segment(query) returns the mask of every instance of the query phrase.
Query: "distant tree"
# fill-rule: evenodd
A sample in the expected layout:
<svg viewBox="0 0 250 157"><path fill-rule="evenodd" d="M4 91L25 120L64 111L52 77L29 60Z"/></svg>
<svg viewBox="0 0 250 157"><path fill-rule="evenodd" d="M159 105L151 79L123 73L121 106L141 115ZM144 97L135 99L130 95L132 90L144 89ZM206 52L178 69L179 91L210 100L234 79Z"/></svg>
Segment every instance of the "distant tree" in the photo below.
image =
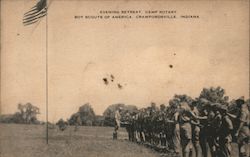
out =
<svg viewBox="0 0 250 157"><path fill-rule="evenodd" d="M3 114L5 115L0 115L0 122L3 123L14 123L14 121L13 114Z"/></svg>
<svg viewBox="0 0 250 157"><path fill-rule="evenodd" d="M80 116L81 122L82 120L82 125L85 125L92 126L92 124L95 120L95 114L93 109L89 103L88 103L84 104L84 105L80 107L78 112Z"/></svg>
<svg viewBox="0 0 250 157"><path fill-rule="evenodd" d="M77 113L72 114L70 118L68 120L69 125L77 125L75 124L79 125L82 125L82 119L81 121L79 112L75 112Z"/></svg>
<svg viewBox="0 0 250 157"><path fill-rule="evenodd" d="M70 125L74 125L76 124L81 125L85 125L92 126L94 121L95 121L95 113L93 109L89 103L87 103L79 107L78 112L77 112L73 114L72 115L69 120L68 119Z"/></svg>
<svg viewBox="0 0 250 157"><path fill-rule="evenodd" d="M92 125L97 126L104 126L104 120L105 120L104 116L96 115L94 124Z"/></svg>
<svg viewBox="0 0 250 157"><path fill-rule="evenodd" d="M224 104L228 102L229 98L228 96L225 96L225 90L219 86L217 87L203 88L203 89L200 94L199 99L201 99L202 98L207 100L212 103L220 103Z"/></svg>
<svg viewBox="0 0 250 157"><path fill-rule="evenodd" d="M25 103L27 104L18 104L17 109L18 107L18 112L17 112L13 114L5 115L1 115L0 118L0 122L7 123L15 123L36 124L40 124L40 123L37 119L37 115L40 114L39 108L35 106L30 103Z"/></svg>
<svg viewBox="0 0 250 157"><path fill-rule="evenodd" d="M20 118L20 122L23 123L36 123L37 121L37 115L41 113L40 112L39 108L35 106L30 103L27 103L23 105L22 104L18 104L18 107L19 113L17 113L13 116L18 117L19 120Z"/></svg>
<svg viewBox="0 0 250 157"><path fill-rule="evenodd" d="M57 124L59 128L62 132L63 131L67 128L67 122L65 121L61 118L56 124L56 126Z"/></svg>
<svg viewBox="0 0 250 157"><path fill-rule="evenodd" d="M11 120L12 123L25 123L25 119L24 121L22 114L19 112L17 112L13 114Z"/></svg>
<svg viewBox="0 0 250 157"><path fill-rule="evenodd" d="M217 87L203 88L203 89L200 94L198 98L196 98L197 103L198 105L198 109L201 110L202 110L203 106L203 104L207 104L220 103L221 105L225 105L229 106L230 105L229 101L229 97L225 95L225 90L219 86Z"/></svg>
<svg viewBox="0 0 250 157"><path fill-rule="evenodd" d="M130 113L134 112L138 110L136 106L132 105L127 105L119 103L118 104L114 104L107 107L103 114L104 120L104 125L107 126L113 126L114 124L114 119L115 111L119 108L121 107L122 109L121 113L119 114L121 114L121 118L122 120L125 119L125 114L129 112Z"/></svg>

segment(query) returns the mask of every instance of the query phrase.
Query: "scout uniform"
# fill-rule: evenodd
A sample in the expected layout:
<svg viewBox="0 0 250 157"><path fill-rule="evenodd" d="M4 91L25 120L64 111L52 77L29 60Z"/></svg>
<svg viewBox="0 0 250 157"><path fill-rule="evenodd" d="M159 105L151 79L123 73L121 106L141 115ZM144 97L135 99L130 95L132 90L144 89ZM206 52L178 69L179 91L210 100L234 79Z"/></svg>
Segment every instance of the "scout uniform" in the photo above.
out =
<svg viewBox="0 0 250 157"><path fill-rule="evenodd" d="M206 120L201 120L200 122L202 126L200 129L200 145L202 152L202 156L204 157L208 157L208 136L207 138L208 130L208 119L204 119ZM202 113L202 116L208 116L208 114L206 110L205 109Z"/></svg>
<svg viewBox="0 0 250 157"><path fill-rule="evenodd" d="M180 129L180 133L182 149L183 157L187 157L189 156L191 151L192 151L192 140L191 142L192 136L192 130L190 121L191 119L190 109L187 103L183 102L184 103L181 103L180 115L179 116Z"/></svg>
<svg viewBox="0 0 250 157"><path fill-rule="evenodd" d="M211 154L212 157L216 157L218 148L219 147L218 140L218 134L221 127L222 120L222 116L218 109L221 107L221 104L218 103L212 104L212 106L211 110L214 110L210 112L209 124L208 129L209 133L208 134L208 142Z"/></svg>
<svg viewBox="0 0 250 157"><path fill-rule="evenodd" d="M174 151L177 155L178 154L180 153L180 144L181 146L180 141L180 131L179 116L179 111L176 111L176 113L174 115L175 128L174 129L173 143Z"/></svg>
<svg viewBox="0 0 250 157"><path fill-rule="evenodd" d="M113 135L113 139L117 139L118 130L120 127L120 122L121 116L119 112L120 108L119 110L116 110L115 113L115 126Z"/></svg>
<svg viewBox="0 0 250 157"><path fill-rule="evenodd" d="M198 119L192 119L191 123L192 129L192 142L195 149L195 157L200 157L201 155L201 151L199 139L201 138L199 138L200 134L200 129L199 125L200 123ZM193 105L192 110L193 114L197 116L199 116L199 113L198 109L194 106Z"/></svg>
<svg viewBox="0 0 250 157"><path fill-rule="evenodd" d="M249 133L249 112L248 108L246 104L242 104L239 117L238 118L240 121L241 125L238 131L238 142L237 140L238 144L239 152L239 157L245 157L249 155L248 149Z"/></svg>
<svg viewBox="0 0 250 157"><path fill-rule="evenodd" d="M128 132L128 137L129 141L132 141L132 132L133 134L132 129L132 117L128 111L128 114L127 112L125 116L127 116L125 118L127 119L125 119L127 123L126 128L127 134Z"/></svg>
<svg viewBox="0 0 250 157"><path fill-rule="evenodd" d="M227 114L226 115L227 110L227 106L223 105L221 105L220 111L222 115L222 121L219 133L219 146L220 150L218 152L218 156L221 157L230 157L231 155L231 150L232 150L231 146L232 138L231 133L233 129L233 125L231 120Z"/></svg>

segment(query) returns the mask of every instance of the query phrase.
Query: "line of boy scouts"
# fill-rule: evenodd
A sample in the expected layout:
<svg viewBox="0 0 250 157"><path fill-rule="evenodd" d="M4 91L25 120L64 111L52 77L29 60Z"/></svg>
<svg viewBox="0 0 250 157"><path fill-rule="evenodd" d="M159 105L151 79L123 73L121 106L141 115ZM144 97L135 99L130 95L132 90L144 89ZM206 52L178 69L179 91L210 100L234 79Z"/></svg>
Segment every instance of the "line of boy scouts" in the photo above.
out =
<svg viewBox="0 0 250 157"><path fill-rule="evenodd" d="M201 157L208 157L208 153L213 157L228 157L232 156L231 152L232 150L231 145L233 137L236 139L238 146L239 157L249 157L248 143L249 141L249 122L250 116L248 107L243 99L237 99L236 102L237 113L233 114L230 112L227 105L218 103L211 103L205 99L201 101L202 106L201 109L197 109L197 101L193 101L192 103L180 102L176 108L173 115L170 117L166 113L163 106L158 110L151 107L150 109L144 108L136 112L131 113L127 112L123 123L121 122L120 107L115 113L115 125L114 138L117 139L117 133L121 123L125 124L128 134L129 140L134 142L154 145L172 150L173 156L192 157L190 156Z"/></svg>

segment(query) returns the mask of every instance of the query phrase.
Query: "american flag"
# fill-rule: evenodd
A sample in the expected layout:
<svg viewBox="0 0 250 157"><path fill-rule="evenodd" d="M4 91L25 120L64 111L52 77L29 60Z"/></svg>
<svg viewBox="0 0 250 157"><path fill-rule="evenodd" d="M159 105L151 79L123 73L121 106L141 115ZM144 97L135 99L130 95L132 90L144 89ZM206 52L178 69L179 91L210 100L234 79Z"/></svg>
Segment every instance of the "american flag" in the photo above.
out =
<svg viewBox="0 0 250 157"><path fill-rule="evenodd" d="M47 12L47 0L39 0L37 3L37 4L24 14L23 21L23 23L25 26L28 25L35 23L41 19L42 17L46 16Z"/></svg>

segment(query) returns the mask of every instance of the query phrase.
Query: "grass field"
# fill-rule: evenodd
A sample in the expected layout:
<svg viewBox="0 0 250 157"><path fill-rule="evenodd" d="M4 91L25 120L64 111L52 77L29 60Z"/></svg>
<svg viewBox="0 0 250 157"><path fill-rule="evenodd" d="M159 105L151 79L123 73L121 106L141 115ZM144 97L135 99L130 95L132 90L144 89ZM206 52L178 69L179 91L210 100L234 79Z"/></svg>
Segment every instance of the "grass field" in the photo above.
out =
<svg viewBox="0 0 250 157"><path fill-rule="evenodd" d="M113 128L107 127L86 127L82 126L75 132L73 127L69 127L63 132L58 130L58 128L53 129L49 129L49 145L46 144L45 135L46 130L45 126L39 125L28 125L6 124L0 124L0 157L155 157L159 156L159 154L151 150L139 145L130 142L126 140L127 135L124 129L122 129L120 134L120 139L116 141L112 140L112 136Z"/></svg>
<svg viewBox="0 0 250 157"><path fill-rule="evenodd" d="M49 143L47 146L45 136L46 130L45 126L41 125L29 125L7 124L0 124L0 157L171 157L170 155L164 154L164 155L145 147L145 146L136 144L128 141L127 138L127 134L125 130L121 129L119 136L120 140L112 140L112 136L113 128L109 127L79 127L75 133L74 127L68 127L64 132L57 130L59 128L49 129ZM234 143L232 157L237 157L236 145Z"/></svg>

